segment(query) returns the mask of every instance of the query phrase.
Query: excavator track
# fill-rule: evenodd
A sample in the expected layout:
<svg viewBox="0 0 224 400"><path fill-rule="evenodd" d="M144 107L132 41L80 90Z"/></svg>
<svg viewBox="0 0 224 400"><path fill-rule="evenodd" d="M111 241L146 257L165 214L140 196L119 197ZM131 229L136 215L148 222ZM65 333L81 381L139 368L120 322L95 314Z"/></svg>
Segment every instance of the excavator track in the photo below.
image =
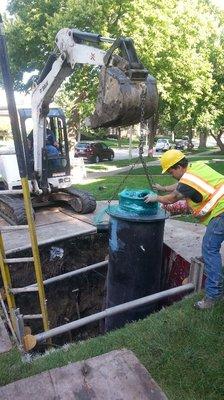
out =
<svg viewBox="0 0 224 400"><path fill-rule="evenodd" d="M33 206L38 207L42 205L47 206L62 202L67 204L77 213L82 214L86 214L90 213L94 211L96 207L96 200L90 193L72 188L69 188L60 192L51 193L48 198L48 201L44 201L39 203L35 203L35 197ZM23 198L18 196L0 195L0 216L5 220L12 225L27 225L27 220L25 211Z"/></svg>
<svg viewBox="0 0 224 400"><path fill-rule="evenodd" d="M75 211L81 214L87 214L93 212L96 208L96 200L93 195L88 192L72 188L69 188L65 190L67 192L73 196L74 196L74 199L69 202L69 204L74 210Z"/></svg>
<svg viewBox="0 0 224 400"><path fill-rule="evenodd" d="M72 188L67 188L62 191L53 193L50 195L50 199L51 199L57 202L63 202L69 205L76 213L83 214L87 214L93 212L96 208L96 199L90 193L80 190Z"/></svg>
<svg viewBox="0 0 224 400"><path fill-rule="evenodd" d="M0 216L3 218L12 225L26 225L27 223L26 215L24 205L23 199L20 197L13 195L14 196L6 195L0 195Z"/></svg>

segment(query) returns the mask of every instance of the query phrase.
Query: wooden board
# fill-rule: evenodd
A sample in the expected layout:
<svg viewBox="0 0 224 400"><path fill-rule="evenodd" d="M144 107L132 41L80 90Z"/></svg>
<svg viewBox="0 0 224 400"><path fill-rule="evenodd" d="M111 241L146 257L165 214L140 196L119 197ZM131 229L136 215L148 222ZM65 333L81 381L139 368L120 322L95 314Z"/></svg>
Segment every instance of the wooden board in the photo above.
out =
<svg viewBox="0 0 224 400"><path fill-rule="evenodd" d="M96 227L89 223L87 223L76 218L65 214L57 208L43 209L36 213L36 229L39 246L53 243L57 241L66 239L77 236L81 236L87 234L96 233ZM3 237L6 253L7 254L27 249L31 247L29 233L27 229L19 229L8 232L3 232ZM0 221L0 227L8 225L4 221Z"/></svg>
<svg viewBox="0 0 224 400"><path fill-rule="evenodd" d="M76 399L91 400L167 400L166 396L147 371L132 352L124 349L125 350L116 350L97 357L92 358L82 362L73 363L63 367L50 370L29 378L23 379L0 388L0 398L6 400L40 400L53 400L57 399L64 400Z"/></svg>

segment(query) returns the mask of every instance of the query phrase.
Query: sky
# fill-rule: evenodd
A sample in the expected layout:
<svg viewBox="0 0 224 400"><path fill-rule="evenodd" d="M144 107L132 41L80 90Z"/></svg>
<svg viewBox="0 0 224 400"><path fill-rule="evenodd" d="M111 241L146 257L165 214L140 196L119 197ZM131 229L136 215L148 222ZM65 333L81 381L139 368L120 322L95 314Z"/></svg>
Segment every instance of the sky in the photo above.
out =
<svg viewBox="0 0 224 400"><path fill-rule="evenodd" d="M7 0L0 0L0 12L4 12L7 4Z"/></svg>
<svg viewBox="0 0 224 400"><path fill-rule="evenodd" d="M224 9L224 0L212 0L212 2L222 9Z"/></svg>

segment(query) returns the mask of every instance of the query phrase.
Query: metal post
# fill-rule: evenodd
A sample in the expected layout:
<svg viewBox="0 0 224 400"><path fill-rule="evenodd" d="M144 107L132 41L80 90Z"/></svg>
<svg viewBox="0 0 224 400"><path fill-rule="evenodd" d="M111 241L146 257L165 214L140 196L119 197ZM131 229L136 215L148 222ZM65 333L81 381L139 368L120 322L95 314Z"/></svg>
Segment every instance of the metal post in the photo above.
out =
<svg viewBox="0 0 224 400"><path fill-rule="evenodd" d="M191 258L190 270L189 275L189 282L194 284L195 288L195 292L200 292L202 287L203 277L204 268L204 264L201 260L196 257L195 258Z"/></svg>

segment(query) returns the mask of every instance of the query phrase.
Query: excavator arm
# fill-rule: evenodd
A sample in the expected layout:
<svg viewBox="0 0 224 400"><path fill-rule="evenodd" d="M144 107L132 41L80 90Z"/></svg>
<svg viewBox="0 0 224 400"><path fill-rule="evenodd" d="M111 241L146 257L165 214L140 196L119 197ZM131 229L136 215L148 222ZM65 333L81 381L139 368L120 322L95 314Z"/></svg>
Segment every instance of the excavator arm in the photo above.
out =
<svg viewBox="0 0 224 400"><path fill-rule="evenodd" d="M158 98L155 78L151 77L138 59L132 40L127 38L120 38L116 40L109 38L102 37L101 35L84 32L74 29L69 29L65 28L60 30L56 36L57 53L50 54L48 61L41 74L32 95L32 109L34 148L34 170L39 178L42 176L43 151L44 147L46 125L46 118L49 109L49 105L52 100L54 95L64 80L74 72L76 65L84 64L95 65L101 67L99 81L99 93L94 114L87 119L86 123L93 128L106 127L125 126L140 122L141 118L149 118L155 113L158 103ZM111 48L107 51L102 50L98 47L101 42L106 42L112 44ZM85 44L86 43L94 43L95 47ZM120 55L114 53L118 48Z"/></svg>
<svg viewBox="0 0 224 400"><path fill-rule="evenodd" d="M45 122L49 109L49 105L63 81L74 72L76 64L88 64L100 66L104 64L103 59L105 52L97 48L77 43L74 39L72 30L66 28L59 31L56 37L56 42L59 53L58 57L55 53L51 54L37 82L37 84L32 94L32 111L33 127L34 149L34 169L40 178L42 174L42 154L44 146L45 131L46 129Z"/></svg>

